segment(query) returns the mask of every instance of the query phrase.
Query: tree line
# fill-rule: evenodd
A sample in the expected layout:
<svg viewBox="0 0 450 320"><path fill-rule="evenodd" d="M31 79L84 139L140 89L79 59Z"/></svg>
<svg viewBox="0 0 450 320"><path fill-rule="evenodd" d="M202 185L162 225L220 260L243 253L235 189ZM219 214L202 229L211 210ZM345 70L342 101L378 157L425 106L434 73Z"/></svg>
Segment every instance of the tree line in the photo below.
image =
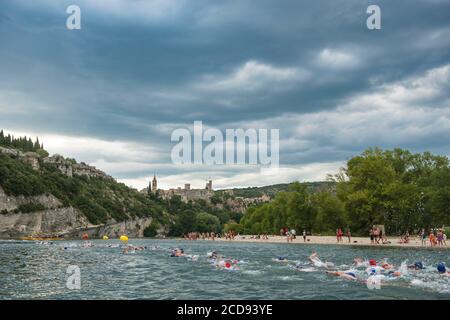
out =
<svg viewBox="0 0 450 320"><path fill-rule="evenodd" d="M0 146L12 148L19 149L25 152L35 152L39 150L44 150L44 148L43 143L40 143L38 138L38 136L34 142L33 142L31 138L25 136L23 137L16 138L10 134L6 135L4 133L2 129L0 132Z"/></svg>
<svg viewBox="0 0 450 320"><path fill-rule="evenodd" d="M305 186L298 183L291 184L289 191L278 193L271 202L249 208L238 224L233 226L241 232L249 234L269 233L278 234L280 229L286 227L318 234L334 233L337 228L350 229L354 235L367 235L370 228L374 225L385 225L386 232L391 235L416 232L422 228L442 227L450 222L450 176L449 159L443 156L433 155L427 151L418 155L402 149L386 150L372 148L364 151L361 155L351 158L337 174L328 177L329 182L335 182L334 187L316 192L308 192Z"/></svg>

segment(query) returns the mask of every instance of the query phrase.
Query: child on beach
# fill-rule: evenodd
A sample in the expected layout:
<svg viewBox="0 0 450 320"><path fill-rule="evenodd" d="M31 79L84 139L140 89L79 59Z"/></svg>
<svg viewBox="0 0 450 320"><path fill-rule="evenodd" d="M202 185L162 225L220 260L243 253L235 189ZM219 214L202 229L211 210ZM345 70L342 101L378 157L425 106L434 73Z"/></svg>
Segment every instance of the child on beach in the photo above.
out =
<svg viewBox="0 0 450 320"><path fill-rule="evenodd" d="M430 243L430 247L431 245L432 247L436 245L437 244L436 237L433 232L430 232L429 239Z"/></svg>
<svg viewBox="0 0 450 320"><path fill-rule="evenodd" d="M437 244L441 246L443 245L443 233L440 229L437 233Z"/></svg>

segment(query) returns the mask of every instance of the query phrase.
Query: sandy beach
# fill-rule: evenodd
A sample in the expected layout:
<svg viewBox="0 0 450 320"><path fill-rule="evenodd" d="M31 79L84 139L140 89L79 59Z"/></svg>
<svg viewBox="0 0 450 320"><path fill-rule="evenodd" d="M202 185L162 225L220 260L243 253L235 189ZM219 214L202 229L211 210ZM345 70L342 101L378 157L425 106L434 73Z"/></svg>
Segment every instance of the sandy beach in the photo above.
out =
<svg viewBox="0 0 450 320"><path fill-rule="evenodd" d="M370 238L360 237L351 237L351 243L349 243L347 238L343 237L343 242L338 244L344 246L362 246L385 247L393 247L416 248L445 249L450 249L449 245L431 247L428 240L426 246L422 246L421 241L415 238L410 240L409 243L405 244L398 243L399 238L387 238L392 243L384 244L371 244ZM265 240L251 238L251 235L244 235L242 236L236 236L234 240L227 240L224 238L216 238L215 241L232 242L243 242L266 243L287 243L286 237L278 236L270 236ZM336 237L332 236L307 236L305 243L302 236L296 236L298 237L288 244L305 244L303 245L313 244L336 245L337 243ZM211 241L210 239L205 241Z"/></svg>

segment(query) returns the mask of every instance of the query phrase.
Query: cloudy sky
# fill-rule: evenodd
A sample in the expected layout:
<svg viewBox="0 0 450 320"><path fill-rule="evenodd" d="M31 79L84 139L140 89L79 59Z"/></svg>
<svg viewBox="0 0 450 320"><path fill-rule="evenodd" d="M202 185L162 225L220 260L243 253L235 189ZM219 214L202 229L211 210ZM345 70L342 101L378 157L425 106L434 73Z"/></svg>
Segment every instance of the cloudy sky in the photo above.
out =
<svg viewBox="0 0 450 320"><path fill-rule="evenodd" d="M203 187L205 179L212 177L215 188L264 185L298 180L303 181L323 180L327 173L334 173L351 157L372 146L387 148L402 147L417 152L427 151L450 156L450 0L349 0L345 1L257 0L116 0L100 1L0 0L0 128L15 134L38 135L51 153L59 153L94 165L133 187L143 188L156 171L162 188L173 187L189 182L195 187ZM195 120L203 121L204 126L219 128L280 128L280 170L262 172L255 166L181 166L172 164L170 135L175 128L191 127ZM382 30L370 31L366 26L368 4L379 4L382 15ZM72 3L81 7L81 30L68 30L66 9Z"/></svg>

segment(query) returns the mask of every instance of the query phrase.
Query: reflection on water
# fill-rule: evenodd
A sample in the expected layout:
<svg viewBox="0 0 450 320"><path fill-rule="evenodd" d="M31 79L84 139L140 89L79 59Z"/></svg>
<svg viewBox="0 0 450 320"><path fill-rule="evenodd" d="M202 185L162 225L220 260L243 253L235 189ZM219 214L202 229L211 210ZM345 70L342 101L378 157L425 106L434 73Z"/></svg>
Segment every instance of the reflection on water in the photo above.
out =
<svg viewBox="0 0 450 320"><path fill-rule="evenodd" d="M209 242L200 241L192 242L169 240L132 240L133 244L148 247L133 254L123 254L119 247L107 247L112 244L118 245L116 240L104 241L93 241L94 247L88 248L81 247L82 241L55 242L48 244L20 241L0 241L0 299L285 299L450 299L450 278L438 275L434 266L439 262L444 262L449 266L449 251L441 250L394 248L374 248L309 245ZM421 272L411 271L399 278L385 278L380 290L369 290L364 282L367 275L363 267L357 270L358 281L351 281L328 275L324 271L311 268L307 261L309 255L314 249L324 261L332 261L338 270L349 270L354 258L358 256L368 259L386 259L398 268L402 261L423 261L427 268ZM214 267L207 258L207 253L215 250L238 261L239 270L228 271ZM69 265L78 265L81 271L81 290L71 290L66 287L67 277L66 270ZM174 247L180 247L189 255L199 255L198 260L181 257L170 257L170 249ZM287 261L276 261L279 256L285 257ZM304 266L301 273L296 265Z"/></svg>

